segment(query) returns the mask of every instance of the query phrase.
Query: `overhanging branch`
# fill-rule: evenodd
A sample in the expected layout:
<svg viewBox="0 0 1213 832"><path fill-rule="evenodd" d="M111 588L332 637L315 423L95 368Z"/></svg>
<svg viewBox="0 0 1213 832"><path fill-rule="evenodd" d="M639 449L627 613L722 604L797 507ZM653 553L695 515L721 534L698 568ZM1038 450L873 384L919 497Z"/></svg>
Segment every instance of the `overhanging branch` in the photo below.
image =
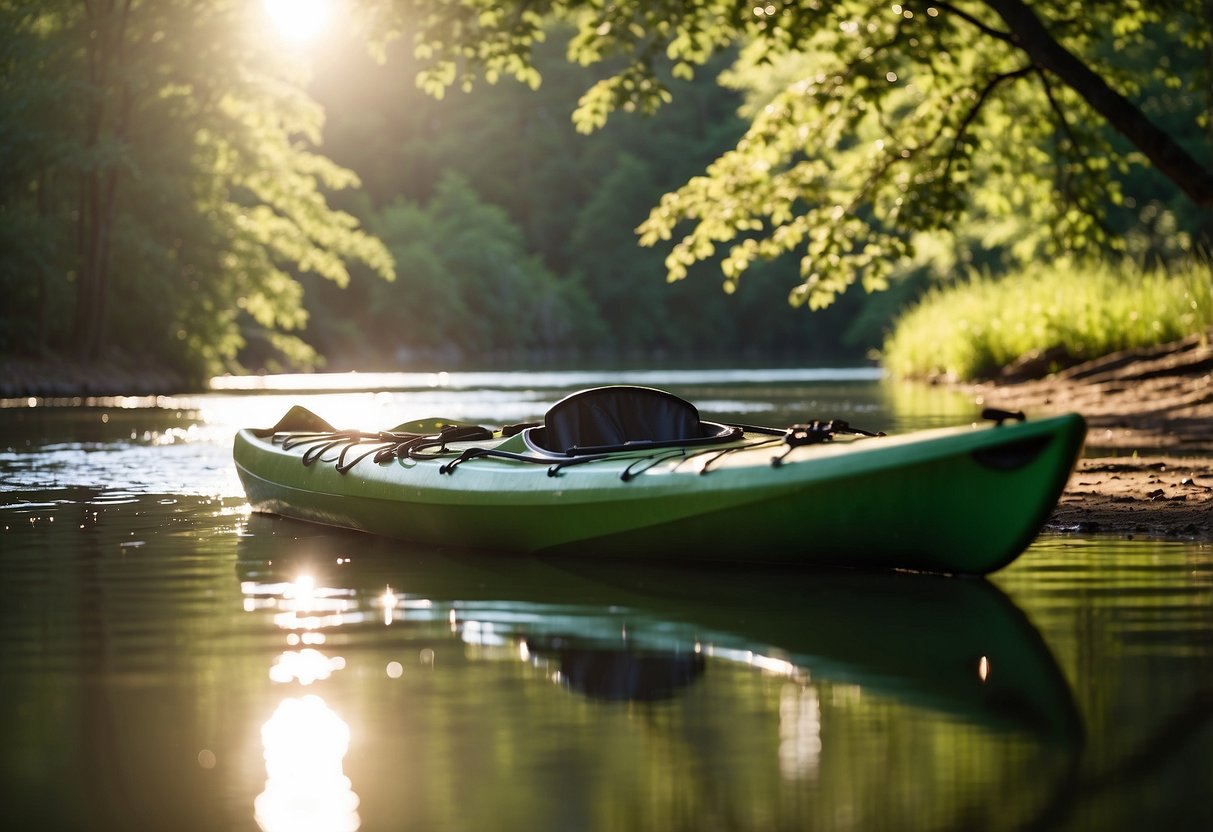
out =
<svg viewBox="0 0 1213 832"><path fill-rule="evenodd" d="M1011 31L1013 42L1026 53L1036 66L1051 73L1073 89L1116 130L1127 139L1199 207L1213 207L1213 171L1196 160L1166 132L1151 122L1134 104L1114 90L1084 62L1069 51L1050 34L1040 19L1022 0L984 0L1000 16Z"/></svg>
<svg viewBox="0 0 1213 832"><path fill-rule="evenodd" d="M1015 42L1012 34L995 29L968 13L947 2L933 2L932 5L967 22L987 36L1010 43Z"/></svg>
<svg viewBox="0 0 1213 832"><path fill-rule="evenodd" d="M996 88L1005 81L1016 79L1025 76L1032 71L1032 67L1024 67L1014 71L996 75L989 79L978 95L977 101L968 110L956 129L956 134L951 144L945 163L945 178L950 169L959 147L969 127L976 117L986 101Z"/></svg>

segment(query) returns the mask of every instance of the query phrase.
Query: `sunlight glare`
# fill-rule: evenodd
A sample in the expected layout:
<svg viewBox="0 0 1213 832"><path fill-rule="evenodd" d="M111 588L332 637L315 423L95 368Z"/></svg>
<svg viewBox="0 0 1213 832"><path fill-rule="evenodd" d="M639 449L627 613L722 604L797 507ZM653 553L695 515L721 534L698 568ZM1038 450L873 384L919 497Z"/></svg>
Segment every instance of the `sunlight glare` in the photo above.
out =
<svg viewBox="0 0 1213 832"><path fill-rule="evenodd" d="M255 799L255 820L265 832L313 830L352 832L362 824L357 811L359 800L343 770L342 761L349 747L350 733L348 726L321 698L314 695L283 700L261 730L267 776L265 790Z"/></svg>
<svg viewBox="0 0 1213 832"><path fill-rule="evenodd" d="M294 43L301 44L312 40L322 32L329 20L331 11L331 0L264 0L264 7L274 27L283 38Z"/></svg>
<svg viewBox="0 0 1213 832"><path fill-rule="evenodd" d="M390 626L393 622L395 617L394 614L397 603L397 599L390 586L386 586L384 593L381 596L379 602L383 608L383 622L386 626Z"/></svg>
<svg viewBox="0 0 1213 832"><path fill-rule="evenodd" d="M280 655L268 674L274 683L284 684L295 682L305 686L329 678L333 672L344 669L346 661L341 656L330 658L313 647L295 651L285 651Z"/></svg>

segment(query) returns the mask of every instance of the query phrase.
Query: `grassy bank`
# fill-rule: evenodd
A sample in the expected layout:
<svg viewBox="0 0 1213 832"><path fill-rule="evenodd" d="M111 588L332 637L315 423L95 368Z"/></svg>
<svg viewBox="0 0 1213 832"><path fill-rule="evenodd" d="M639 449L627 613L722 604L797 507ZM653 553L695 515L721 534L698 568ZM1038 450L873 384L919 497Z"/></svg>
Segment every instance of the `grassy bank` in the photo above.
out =
<svg viewBox="0 0 1213 832"><path fill-rule="evenodd" d="M1213 327L1213 266L1204 262L1169 271L1146 272L1130 264L1077 265L1061 261L1035 269L998 278L975 276L962 282L934 289L899 319L883 347L883 365L894 375L912 378L942 378L964 381L995 377L1008 367L1029 365L1037 375L1123 349L1153 346Z"/></svg>

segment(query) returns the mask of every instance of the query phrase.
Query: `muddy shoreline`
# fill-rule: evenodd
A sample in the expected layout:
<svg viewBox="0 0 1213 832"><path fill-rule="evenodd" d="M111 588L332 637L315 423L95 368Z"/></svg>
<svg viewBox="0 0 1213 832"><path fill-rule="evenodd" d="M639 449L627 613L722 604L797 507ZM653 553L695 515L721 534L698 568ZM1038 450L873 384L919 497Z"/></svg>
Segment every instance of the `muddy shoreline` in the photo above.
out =
<svg viewBox="0 0 1213 832"><path fill-rule="evenodd" d="M1185 540L1213 543L1213 333L1209 333L1149 350L1126 351L1078 365L1040 380L993 382L963 388L986 406L1023 411L1030 416L1069 411L1081 413L1089 422L1085 450L1046 528L1062 533Z"/></svg>

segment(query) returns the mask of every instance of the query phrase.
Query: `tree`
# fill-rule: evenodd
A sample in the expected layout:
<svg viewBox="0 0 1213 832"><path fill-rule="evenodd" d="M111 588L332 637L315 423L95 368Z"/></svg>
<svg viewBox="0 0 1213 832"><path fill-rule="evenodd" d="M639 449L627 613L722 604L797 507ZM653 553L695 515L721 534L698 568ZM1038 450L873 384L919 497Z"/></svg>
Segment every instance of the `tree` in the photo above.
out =
<svg viewBox="0 0 1213 832"><path fill-rule="evenodd" d="M437 357L446 361L468 359L480 365L502 356L516 356L523 351L567 351L593 342L602 328L578 280L559 280L525 245L522 232L501 207L485 202L462 176L449 172L442 176L426 206L400 199L383 211L373 226L399 262L406 265L395 283L377 285L371 292L370 328L380 349L397 354L388 358Z"/></svg>
<svg viewBox="0 0 1213 832"><path fill-rule="evenodd" d="M38 344L69 348L78 359L99 359L111 348L157 356L195 374L213 372L232 360L250 332L257 331L296 358L307 358L307 347L287 334L305 322L297 273L313 272L340 283L348 280L347 263L364 263L386 278L394 273L389 252L350 215L331 208L328 193L358 184L356 176L316 153L324 113L301 91L305 75L299 60L266 35L261 5L237 0L8 0L0 3L4 67L0 195L6 226L30 229L29 253L4 257L0 278L19 300L33 298L22 262L37 262L39 275L58 288L57 318L72 325L36 334L22 328L18 303L3 329L38 338ZM6 338L0 348L17 349L19 338Z"/></svg>
<svg viewBox="0 0 1213 832"><path fill-rule="evenodd" d="M654 279L654 263L627 238L643 210L656 196L652 184L653 172L645 162L625 153L616 162L614 168L580 212L570 240L572 248L580 252L579 275L589 290L595 306L604 319L612 323L611 341L631 351L652 350L670 346L665 341L671 337L671 318L667 304L670 295L661 292L662 284Z"/></svg>
<svg viewBox="0 0 1213 832"><path fill-rule="evenodd" d="M538 256L576 303L562 303L553 290L530 284L528 291L561 314L548 316L564 330L544 329L561 340L529 345L561 362L591 353L601 361L660 356L683 361L731 361L759 354L769 359L827 355L839 361L844 329L868 297L859 292L810 320L793 308L772 308L770 301L797 283L795 264L785 260L752 271L735 294L702 293L699 276L672 286L663 283L662 253L637 246L634 229L661 195L698 171L741 137L744 121L735 114L742 99L713 80L737 55L723 54L652 118L613 119L593 136L578 135L567 116L598 68L568 70L563 57L571 29L553 27L534 58L546 81L534 91L511 79L436 100L415 88L405 44L394 42L382 67L369 62L364 43L352 40L338 51L326 51L310 90L328 113L324 144L329 156L357 172L366 185L360 195L383 208L351 208L389 245L400 269L396 283L388 284L355 276L346 290L307 280L308 340L338 368L392 362L393 355L427 363L466 359L480 363L509 344L498 336L494 350L472 345L501 318L518 317L511 336L521 350L534 332L524 311L505 316L499 304L486 319L458 299L492 296L470 293L471 278L483 270L475 263L443 264L465 244L487 252L505 240L504 226L491 218L501 208L524 237L524 252ZM457 191L441 186L451 172L474 187L474 199L450 199ZM878 321L862 345L848 345L848 360L881 342ZM459 247L443 243L448 232L460 236ZM702 277L711 280L713 265L702 265ZM491 210L474 209L474 201L491 205ZM521 250L508 259L522 263Z"/></svg>
<svg viewBox="0 0 1213 832"><path fill-rule="evenodd" d="M1213 165L1209 164L1209 60L1213 45L1208 0L1031 0L907 0L897 3L857 0L753 3L734 0L515 0L367 0L363 5L378 31L407 35L424 65L417 82L433 94L506 75L538 85L532 55L552 18L568 21L578 28L567 55L576 63L609 65L611 72L585 92L573 117L581 130L597 129L615 109L651 111L672 97L661 71L669 65L675 77L689 77L715 53L741 44L743 68L796 65L803 70L761 104L746 135L706 170L663 198L638 229L644 244L673 241L666 265L670 280L682 279L693 264L718 258L729 287L757 260L799 254L801 282L791 292L792 303L825 306L857 279L870 289L883 287L894 265L913 253L917 234L947 231L975 217L1021 215L1050 233L1034 242L1036 253L1118 246L1106 217L1123 199L1119 178L1136 165L1151 164L1203 211L1213 210ZM1182 121L1202 127L1199 142L1184 144L1150 118L1136 97L1148 81L1181 91Z"/></svg>

